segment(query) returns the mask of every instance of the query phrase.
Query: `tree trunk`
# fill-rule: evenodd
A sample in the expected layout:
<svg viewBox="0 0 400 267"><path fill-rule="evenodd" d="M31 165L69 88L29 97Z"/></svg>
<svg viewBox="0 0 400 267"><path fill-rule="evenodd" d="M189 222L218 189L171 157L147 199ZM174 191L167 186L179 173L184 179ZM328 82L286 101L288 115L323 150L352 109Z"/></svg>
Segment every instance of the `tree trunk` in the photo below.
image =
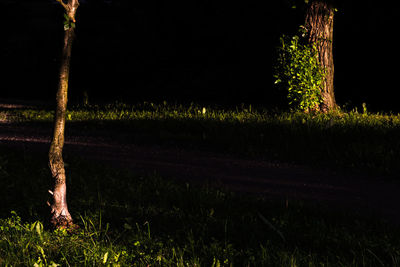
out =
<svg viewBox="0 0 400 267"><path fill-rule="evenodd" d="M64 37L64 45L60 70L59 83L56 100L56 106L53 136L49 152L49 166L53 177L55 181L54 190L49 192L53 195L53 202L51 205L51 214L52 212L51 224L56 228L68 228L73 226L73 221L68 209L66 195L66 178L63 158L62 154L64 143L64 135L67 105L68 84L71 54L74 35L74 29L75 17L75 13L79 3L77 0L69 0L68 4L64 4L63 0L59 0L60 4L62 4L70 21L66 21L64 27L65 32Z"/></svg>
<svg viewBox="0 0 400 267"><path fill-rule="evenodd" d="M320 108L324 113L337 107L336 106L334 91L334 65L332 47L333 49L333 34L334 12L334 6L327 0L315 0L309 5L306 16L305 25L309 35L309 43L316 43L317 47L319 60L321 65L325 70L326 73L325 78L321 92L323 102L322 103Z"/></svg>

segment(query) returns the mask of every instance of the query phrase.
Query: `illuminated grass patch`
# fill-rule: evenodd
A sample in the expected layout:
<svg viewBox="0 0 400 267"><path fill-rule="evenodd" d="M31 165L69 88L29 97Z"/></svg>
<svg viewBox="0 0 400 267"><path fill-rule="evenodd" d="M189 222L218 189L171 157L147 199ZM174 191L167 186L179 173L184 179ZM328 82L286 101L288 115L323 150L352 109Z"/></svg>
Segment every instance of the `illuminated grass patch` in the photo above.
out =
<svg viewBox="0 0 400 267"><path fill-rule="evenodd" d="M147 120L176 120L185 121L196 120L226 123L261 124L270 124L275 123L286 124L290 124L294 127L304 126L322 129L352 127L359 127L387 129L400 127L400 115L372 114L365 111L360 113L356 110L349 112L313 113L309 113L295 112L297 113L286 112L276 113L261 109L255 109L251 105L238 107L234 109L221 109L210 107L206 107L193 104L186 106L182 105L158 104L144 102L143 104L133 105L127 105L119 103L102 106L76 106L68 110L67 115L67 120L76 122L83 121L124 121ZM10 118L17 122L30 121L53 121L54 111L31 109L17 109L0 113L4 117L8 113Z"/></svg>
<svg viewBox="0 0 400 267"><path fill-rule="evenodd" d="M97 135L105 132L115 140L126 143L163 145L220 152L266 159L316 165L320 167L337 168L360 172L375 173L396 176L400 171L400 115L372 114L365 109L361 112L354 110L350 112L333 112L328 114L273 112L248 106L243 106L231 109L222 109L213 107L194 105L153 104L146 103L135 105L116 104L101 106L72 107L67 114L68 132L89 135ZM26 109L8 111L7 118L19 123L43 123L50 127L53 117L53 111Z"/></svg>

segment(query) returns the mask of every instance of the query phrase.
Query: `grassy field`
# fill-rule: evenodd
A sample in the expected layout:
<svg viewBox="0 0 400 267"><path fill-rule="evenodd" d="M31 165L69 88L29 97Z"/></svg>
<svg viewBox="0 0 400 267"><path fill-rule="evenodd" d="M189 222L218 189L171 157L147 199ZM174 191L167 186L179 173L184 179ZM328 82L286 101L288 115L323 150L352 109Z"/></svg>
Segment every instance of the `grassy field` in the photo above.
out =
<svg viewBox="0 0 400 267"><path fill-rule="evenodd" d="M137 176L126 170L118 170L91 162L86 162L66 154L70 211L80 228L73 233L50 230L48 223L47 190L52 187L46 155L27 150L22 151L0 146L0 266L222 266L400 266L400 228L368 215L332 208L322 203L273 201L250 195L236 194L207 185L199 187L176 181L166 180L156 174ZM395 178L400 168L400 115L369 114L366 110L326 114L274 113L247 106L229 110L194 105L182 106L177 105L144 103L136 106L123 105L72 107L68 114L68 132L91 135L106 132L121 142L154 144L211 150L243 156L304 163L331 168L388 175ZM0 110L1 121L51 128L53 112L43 109Z"/></svg>
<svg viewBox="0 0 400 267"><path fill-rule="evenodd" d="M116 105L72 107L67 115L68 123L68 131L91 135L104 131L125 143L152 144L210 150L243 156L313 165L335 169L357 172L390 176L395 179L399 178L400 164L400 116L391 114L369 114L365 107L362 111L353 110L349 112L335 112L327 114L315 114L271 112L249 106L244 106L224 110L220 108L199 106L194 104L184 106L180 105L144 103L137 105L117 104ZM50 128L54 112L42 109L21 109L8 112L7 119L27 123L41 123Z"/></svg>
<svg viewBox="0 0 400 267"><path fill-rule="evenodd" d="M28 151L23 153L0 146L0 266L196 266L400 266L400 228L365 215L329 208L321 204L302 202L277 202L250 195L236 194L209 186L195 187L189 184L164 179L156 174L137 176L125 170L117 170L89 162L85 162L70 156L65 159L70 163L67 171L69 194L69 208L80 229L72 233L51 230L48 225L49 211L46 205L47 189L51 188L51 179L46 163L46 156Z"/></svg>

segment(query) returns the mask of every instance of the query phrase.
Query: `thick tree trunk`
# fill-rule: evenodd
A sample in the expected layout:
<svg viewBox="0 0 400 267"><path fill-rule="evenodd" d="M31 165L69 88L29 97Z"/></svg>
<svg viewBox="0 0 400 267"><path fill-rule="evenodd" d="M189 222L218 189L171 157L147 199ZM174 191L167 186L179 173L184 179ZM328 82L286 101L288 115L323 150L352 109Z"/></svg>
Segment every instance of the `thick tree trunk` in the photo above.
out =
<svg viewBox="0 0 400 267"><path fill-rule="evenodd" d="M332 47L333 49L333 34L334 12L334 8L329 0L315 0L309 5L306 16L305 22L305 26L308 32L310 43L316 43L318 51L319 60L322 67L325 69L326 73L325 79L321 91L323 103L321 105L320 109L325 112L334 109L336 106L334 91L334 65Z"/></svg>
<svg viewBox="0 0 400 267"><path fill-rule="evenodd" d="M54 190L49 192L53 195L53 202L51 205L51 211L52 215L51 222L54 227L59 228L68 228L73 225L73 221L68 209L66 195L66 178L63 158L62 154L64 143L64 135L67 105L68 84L71 54L74 35L74 27L65 26L64 43L61 65L60 69L59 84L56 100L56 107L54 125L54 131L49 153L49 166L53 177L55 181ZM65 9L70 21L75 23L75 13L78 6L78 0L69 0L68 5L61 1L60 2Z"/></svg>

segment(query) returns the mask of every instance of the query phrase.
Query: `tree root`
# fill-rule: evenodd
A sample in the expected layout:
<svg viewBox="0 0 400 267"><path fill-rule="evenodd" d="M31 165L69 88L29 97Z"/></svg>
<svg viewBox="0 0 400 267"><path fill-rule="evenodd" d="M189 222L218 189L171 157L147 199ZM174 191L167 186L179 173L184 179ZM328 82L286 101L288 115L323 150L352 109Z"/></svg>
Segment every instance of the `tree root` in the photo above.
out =
<svg viewBox="0 0 400 267"><path fill-rule="evenodd" d="M72 219L67 217L68 216L60 215L56 216L56 214L54 214L50 220L50 222L53 228L55 229L59 229L63 230L64 229L68 231L70 233L72 233L79 229L79 227L78 225L74 223Z"/></svg>

